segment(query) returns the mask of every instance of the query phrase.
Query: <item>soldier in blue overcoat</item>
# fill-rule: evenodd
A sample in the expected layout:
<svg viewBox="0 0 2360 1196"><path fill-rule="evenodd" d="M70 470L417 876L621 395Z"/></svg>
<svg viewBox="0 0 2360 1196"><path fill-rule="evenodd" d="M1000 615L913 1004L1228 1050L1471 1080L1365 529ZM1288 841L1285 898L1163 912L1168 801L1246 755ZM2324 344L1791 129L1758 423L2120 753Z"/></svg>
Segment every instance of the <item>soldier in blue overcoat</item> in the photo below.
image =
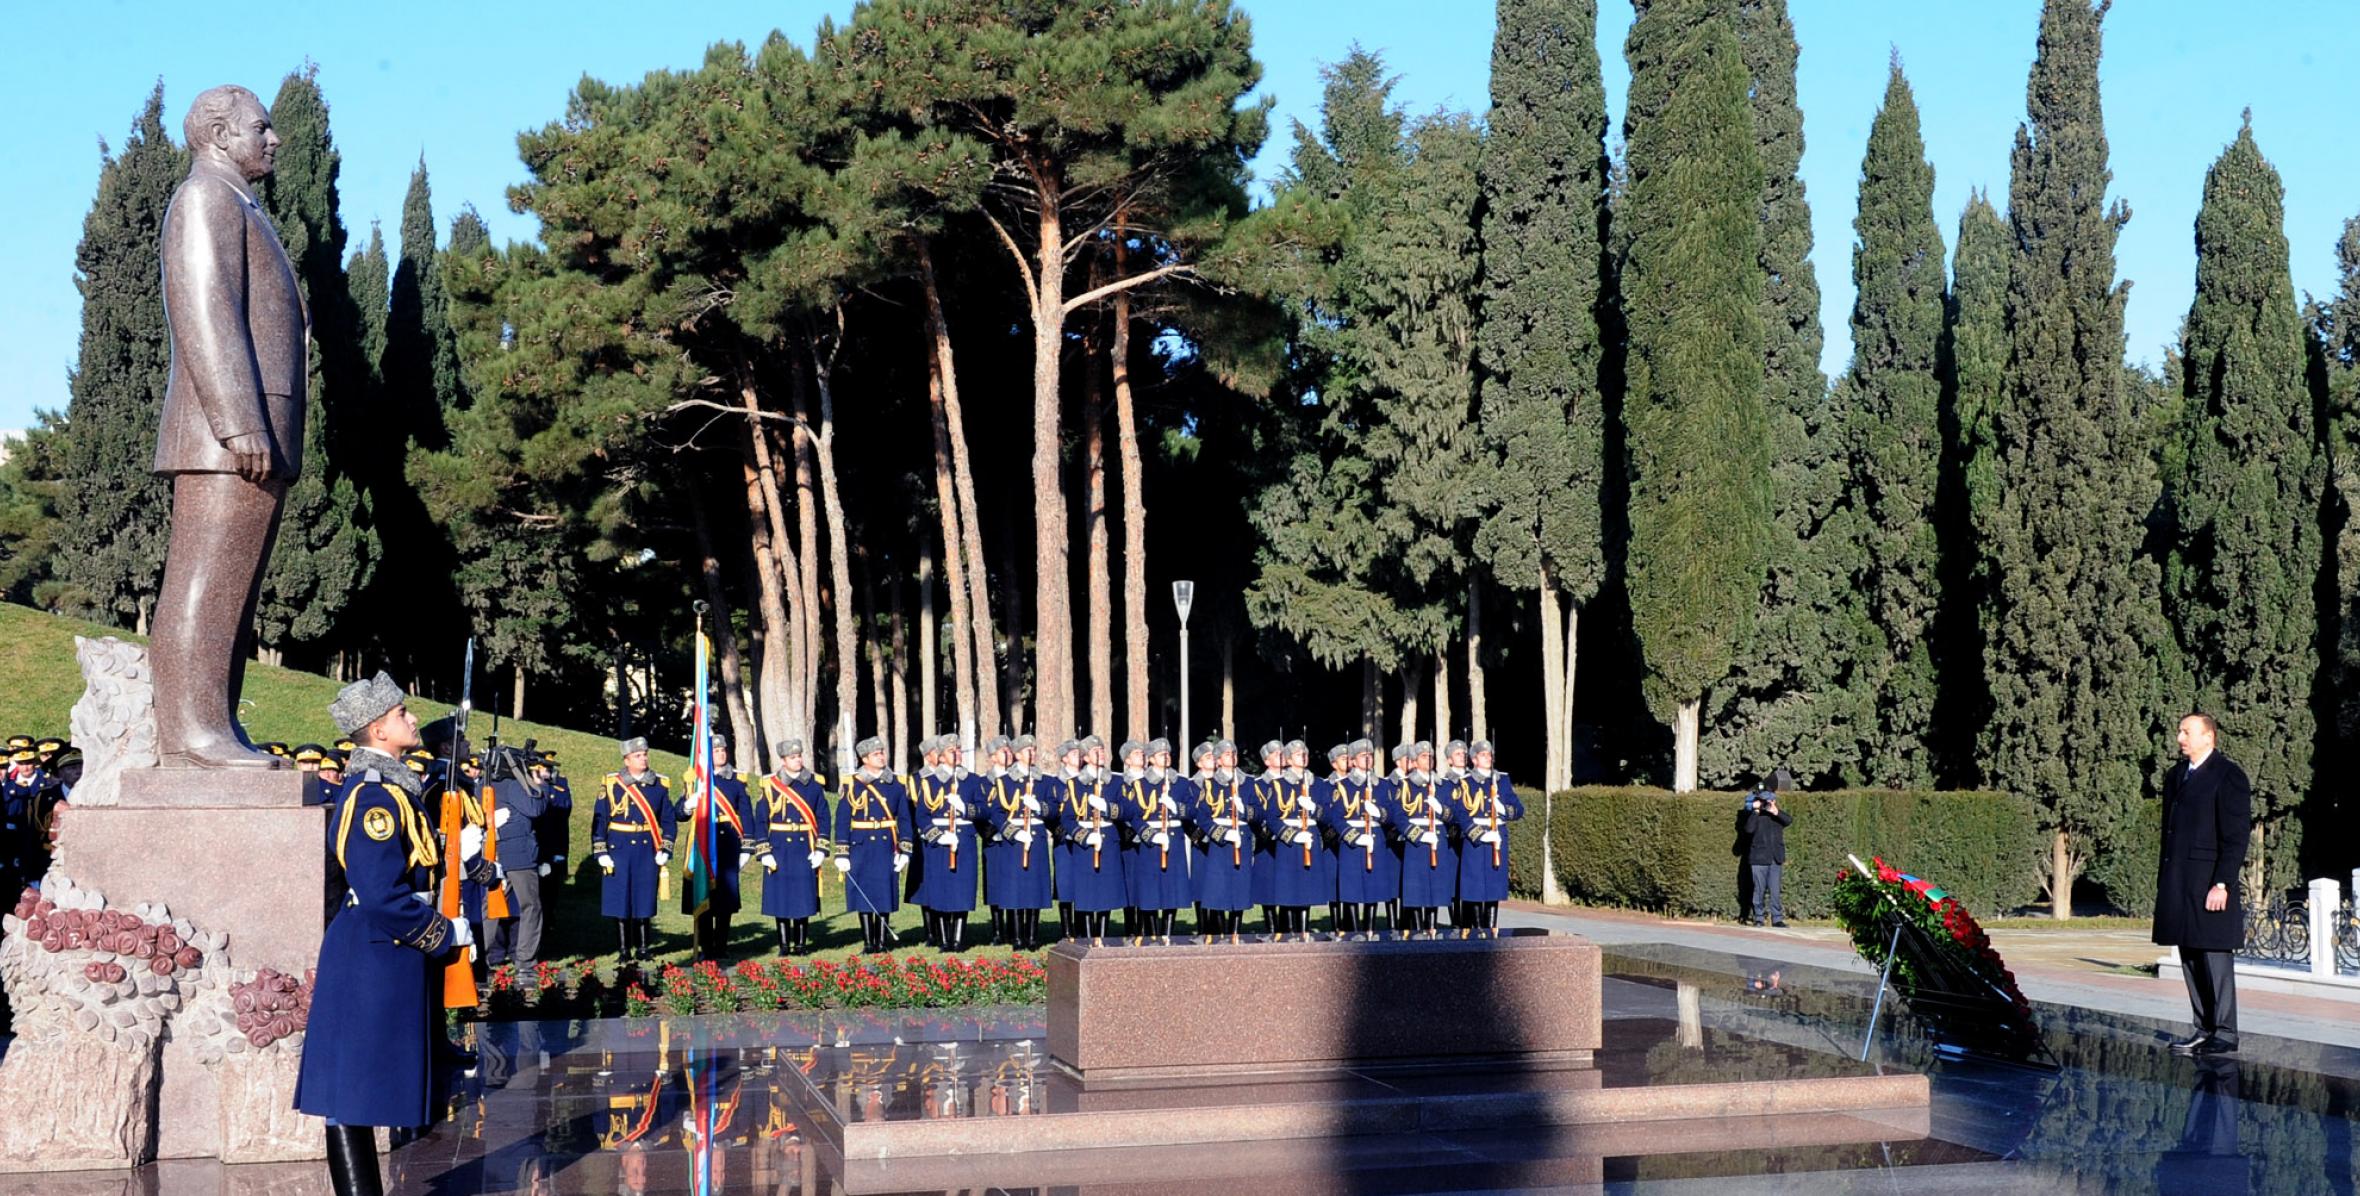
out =
<svg viewBox="0 0 2360 1196"><path fill-rule="evenodd" d="M1276 764L1263 775L1255 808L1265 839L1272 843L1270 905L1275 911L1273 934L1308 934L1310 907L1326 903L1320 889L1319 847L1323 837L1319 821L1319 805L1307 773L1287 766L1286 745L1274 741L1264 747L1265 760Z"/></svg>
<svg viewBox="0 0 2360 1196"><path fill-rule="evenodd" d="M1407 929L1431 933L1439 931L1440 911L1453 903L1457 897L1458 851L1450 810L1435 778L1431 775L1432 755L1430 744L1406 743L1396 749L1397 758L1404 760L1405 768L1388 809L1396 839L1403 844L1402 868L1401 923Z"/></svg>
<svg viewBox="0 0 2360 1196"><path fill-rule="evenodd" d="M985 901L991 908L997 940L1025 951L1037 949L1040 911L1052 902L1051 849L1054 836L1047 819L1058 790L1053 781L1040 775L1036 767L1037 752L1032 735L1022 735L1002 746L981 791L981 806L992 837L985 849Z"/></svg>
<svg viewBox="0 0 2360 1196"><path fill-rule="evenodd" d="M975 907L983 864L979 831L984 814L971 800L971 775L961 766L959 741L953 735L936 736L927 757L931 765L912 780L913 825L921 846L913 866L918 872L914 899L924 912L929 944L950 953L964 950L964 925Z"/></svg>
<svg viewBox="0 0 2360 1196"><path fill-rule="evenodd" d="M698 960L725 960L732 918L742 907L741 871L751 860L752 809L748 789L731 764L725 737L712 735L713 781L713 847L710 865L712 881L704 912L696 915L693 933L695 955ZM699 792L693 765L682 781L678 824L693 831ZM691 887L682 883L683 913L690 913Z"/></svg>
<svg viewBox="0 0 2360 1196"><path fill-rule="evenodd" d="M1329 916L1329 928L1335 930L1338 916L1338 849L1332 835L1322 822L1314 857L1318 875L1314 881L1309 908L1314 913L1324 907ZM1319 809L1324 812L1332 799L1333 777L1320 775L1312 770L1312 756L1307 744L1300 739L1289 741L1287 747L1289 770L1303 778ZM1332 772L1340 774L1342 770L1331 759Z"/></svg>
<svg viewBox="0 0 2360 1196"><path fill-rule="evenodd" d="M1190 811L1190 829L1202 849L1197 865L1195 896L1200 908L1201 933L1232 936L1240 932L1244 912L1252 907L1251 880L1256 854L1257 831L1252 812L1254 792L1250 780L1232 768L1219 766L1218 744L1206 743L1195 749L1195 759L1205 770L1196 783L1196 795Z"/></svg>
<svg viewBox="0 0 2360 1196"><path fill-rule="evenodd" d="M1136 772L1127 767L1119 788L1117 810L1127 846L1126 877L1129 907L1137 911L1136 934L1169 938L1178 909L1191 903L1186 828L1181 795L1174 792L1174 776L1152 762L1149 744L1129 740L1122 746L1126 765L1135 760L1140 764Z"/></svg>
<svg viewBox="0 0 2360 1196"><path fill-rule="evenodd" d="M1348 934L1369 934L1377 930L1376 912L1400 896L1401 861L1392 844L1392 821L1385 800L1388 789L1368 772L1374 748L1362 739L1341 747L1347 772L1332 787L1332 799L1322 810L1339 850L1339 896L1341 920L1337 929Z"/></svg>
<svg viewBox="0 0 2360 1196"><path fill-rule="evenodd" d="M1124 907L1128 899L1122 843L1114 803L1119 795L1097 763L1084 754L1081 769L1067 782L1058 807L1057 826L1068 849L1057 874L1065 897L1074 911L1068 934L1099 938L1107 936L1111 912ZM1087 741L1076 747L1087 752Z"/></svg>
<svg viewBox="0 0 2360 1196"><path fill-rule="evenodd" d="M664 778L649 769L647 741L639 737L621 742L622 770L604 775L591 826L591 851L603 873L601 913L619 923L620 961L645 961L648 957L648 932L655 914L661 873L670 860L677 824L677 810Z"/></svg>
<svg viewBox="0 0 2360 1196"><path fill-rule="evenodd" d="M569 880L568 863L570 857L570 821L573 805L570 782L565 776L554 748L539 752L540 769L536 770L547 798L547 808L542 816L532 821L540 856L552 869L547 875L556 884Z"/></svg>
<svg viewBox="0 0 2360 1196"><path fill-rule="evenodd" d="M1459 878L1459 899L1470 930L1496 932L1498 904L1508 896L1509 852L1506 823L1523 818L1525 810L1505 773L1494 770L1495 754L1491 741L1477 740L1470 747L1471 768L1454 783L1453 820L1462 841Z"/></svg>
<svg viewBox="0 0 2360 1196"><path fill-rule="evenodd" d="M874 735L855 745L860 767L843 782L835 818L836 832L834 866L846 879L846 907L857 915L862 926L864 951L874 953L886 951L890 934L888 919L900 906L898 880L909 866L913 848L911 800L902 780L886 770L886 742Z"/></svg>
<svg viewBox="0 0 2360 1196"><path fill-rule="evenodd" d="M820 886L831 843L832 810L826 796L826 780L808 769L804 744L796 738L782 741L777 771L762 779L753 800L757 855L765 872L762 912L776 921L780 955L801 954L809 949L808 923L821 909Z"/></svg>
<svg viewBox="0 0 2360 1196"><path fill-rule="evenodd" d="M417 724L399 687L383 673L345 687L328 708L338 727L357 740L346 781L333 809L334 849L350 888L323 936L294 1098L297 1111L325 1119L331 1176L338 1193L381 1191L373 1127L416 1128L431 1124L440 1100L437 1057L445 1047L436 970L473 941L466 921L446 919L425 898L441 854L422 802L423 785L394 755L418 743Z"/></svg>
<svg viewBox="0 0 2360 1196"><path fill-rule="evenodd" d="M1055 840L1052 852L1054 869L1052 888L1064 934L1071 938L1076 932L1072 901L1069 891L1073 874L1071 863L1072 844L1066 834L1062 818L1063 803L1081 779L1084 766L1080 741L1070 739L1061 742L1044 772L1045 787L1054 791L1043 795Z"/></svg>

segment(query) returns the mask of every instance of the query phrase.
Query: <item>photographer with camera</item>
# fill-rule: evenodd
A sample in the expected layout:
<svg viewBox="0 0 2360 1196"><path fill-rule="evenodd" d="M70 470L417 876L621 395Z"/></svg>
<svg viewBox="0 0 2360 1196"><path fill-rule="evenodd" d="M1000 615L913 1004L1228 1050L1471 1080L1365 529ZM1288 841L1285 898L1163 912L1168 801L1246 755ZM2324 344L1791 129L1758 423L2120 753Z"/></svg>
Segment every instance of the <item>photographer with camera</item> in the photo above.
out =
<svg viewBox="0 0 2360 1196"><path fill-rule="evenodd" d="M1779 778L1772 778L1746 796L1742 822L1752 883L1752 905L1745 922L1752 925L1768 924L1777 927L1785 927L1781 894L1783 865L1785 861L1783 831L1792 821L1792 815L1781 809L1778 798L1782 786Z"/></svg>

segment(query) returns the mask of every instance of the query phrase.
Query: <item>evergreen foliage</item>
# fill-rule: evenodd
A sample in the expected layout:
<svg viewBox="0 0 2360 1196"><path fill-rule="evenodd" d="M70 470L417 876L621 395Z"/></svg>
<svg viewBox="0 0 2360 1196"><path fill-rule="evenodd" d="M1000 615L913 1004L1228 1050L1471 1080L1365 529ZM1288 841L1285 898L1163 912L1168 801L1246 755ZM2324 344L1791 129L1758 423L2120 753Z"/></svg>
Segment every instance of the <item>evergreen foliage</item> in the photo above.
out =
<svg viewBox="0 0 2360 1196"><path fill-rule="evenodd" d="M1994 501L1978 529L1990 556L1987 674L1993 710L1981 741L1989 781L2039 802L2057 839L2050 894L2062 914L2073 874L2088 857L2092 838L2136 808L2168 745L2158 663L2170 640L2159 615L2160 570L2143 551L2143 527L2160 494L2145 418L2126 389L2122 360L2124 287L2115 281L2114 244L2129 209L2104 203L2110 175L2098 87L2103 6L2080 0L2047 0L2028 88L2028 121L2019 128L2012 157L2009 213L2013 246L2005 305L2010 355L1992 422Z"/></svg>
<svg viewBox="0 0 2360 1196"><path fill-rule="evenodd" d="M2180 453L2167 501L2172 540L2164 571L2164 608L2194 682L2191 708L2215 715L2227 747L2248 772L2268 860L2265 892L2296 884L2297 826L2289 816L2313 786L2314 719L2310 701L2319 666L2316 600L2325 464L2305 376L2303 329L2291 279L2280 179L2256 145L2249 124L2209 169L2196 225L2196 291L2182 335Z"/></svg>
<svg viewBox="0 0 2360 1196"><path fill-rule="evenodd" d="M1937 358L1944 317L1944 250L1932 209L1934 170L1926 160L1914 96L1896 60L1863 162L1852 274L1857 294L1851 322L1854 348L1847 410L1852 467L1851 491L1866 543L1864 589L1868 615L1880 634L1862 659L1858 687L1874 699L1863 704L1861 778L1873 784L1926 787L1934 780L1932 725L1936 691L1932 626L1941 595L1935 502L1941 454Z"/></svg>
<svg viewBox="0 0 2360 1196"><path fill-rule="evenodd" d="M373 224L368 245L346 263L347 282L359 322L359 341L363 372L369 381L368 407L373 411L382 400L381 377L378 371L385 347L388 328L387 298L389 285L389 264L381 229Z"/></svg>
<svg viewBox="0 0 2360 1196"><path fill-rule="evenodd" d="M1759 200L1762 172L1747 107L1748 82L1733 30L1717 15L1694 21L1697 0L1658 0L1642 13L1631 34L1634 79L1629 144L1630 192L1617 217L1630 230L1621 286L1629 335L1625 415L1629 434L1631 603L1653 703L1664 717L1725 678L1735 648L1749 639L1769 541L1771 444L1763 394ZM1660 97L1660 108L1641 108L1642 96Z"/></svg>
<svg viewBox="0 0 2360 1196"><path fill-rule="evenodd" d="M1605 477L1605 352L1598 314L1611 299L1605 255L1607 160L1603 143L1607 119L1596 33L1596 0L1502 0L1492 62L1490 109L1481 172L1482 306L1477 345L1481 365L1481 427L1489 457L1485 514L1474 547L1494 578L1516 591L1534 591L1543 579L1577 606L1595 598L1606 576L1601 500Z"/></svg>
<svg viewBox="0 0 2360 1196"><path fill-rule="evenodd" d="M76 480L57 494L53 609L144 628L160 585L170 508L169 484L151 472L169 368L169 341L158 265L163 222L172 193L188 170L188 155L165 133L160 82L148 97L119 153L103 152L98 188L75 255L76 284L83 301L79 353L70 380L65 423L50 443L58 459L53 476Z"/></svg>
<svg viewBox="0 0 2360 1196"><path fill-rule="evenodd" d="M1985 670L1985 629L1981 621L1989 606L1990 562L1980 532L1990 524L1998 499L1993 421L2003 388L2007 346L2004 308L2012 246L2008 225L1980 190L1973 192L1960 217L1938 355L1943 446L1935 523L1940 541L1942 602L1935 620L1936 662L1940 679L1934 716L1937 738L1937 776L1945 782L1974 783L1982 776L1978 739L1990 712Z"/></svg>

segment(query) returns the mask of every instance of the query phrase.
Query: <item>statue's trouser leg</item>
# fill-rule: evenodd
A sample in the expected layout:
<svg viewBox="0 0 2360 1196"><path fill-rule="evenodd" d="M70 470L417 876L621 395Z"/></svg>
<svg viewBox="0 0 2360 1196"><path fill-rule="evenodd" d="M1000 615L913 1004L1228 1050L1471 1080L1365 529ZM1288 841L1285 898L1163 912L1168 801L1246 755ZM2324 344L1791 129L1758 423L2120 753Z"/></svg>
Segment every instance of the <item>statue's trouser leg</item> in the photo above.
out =
<svg viewBox="0 0 2360 1196"><path fill-rule="evenodd" d="M174 475L172 527L154 625L153 665L159 752L167 763L228 763L270 767L272 758L253 751L238 727L234 709L254 640L253 626L264 563L269 560L286 483L276 479L257 484L233 474L190 473Z"/></svg>

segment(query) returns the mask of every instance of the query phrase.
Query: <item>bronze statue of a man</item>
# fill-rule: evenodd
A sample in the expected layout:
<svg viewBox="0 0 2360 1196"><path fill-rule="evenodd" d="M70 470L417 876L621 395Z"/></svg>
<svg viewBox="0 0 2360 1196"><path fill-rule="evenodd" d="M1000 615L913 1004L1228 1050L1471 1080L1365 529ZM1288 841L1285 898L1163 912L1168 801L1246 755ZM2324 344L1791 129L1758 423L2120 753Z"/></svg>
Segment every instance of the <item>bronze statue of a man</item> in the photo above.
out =
<svg viewBox="0 0 2360 1196"><path fill-rule="evenodd" d="M171 531L152 644L159 755L166 766L278 768L286 763L251 746L235 716L260 588L286 491L301 469L309 324L293 269L270 221L258 203L256 187L271 171L279 141L260 98L244 88L222 85L196 97L183 123L193 165L169 205L162 233L162 273L170 339L170 372L153 470L173 482Z"/></svg>

